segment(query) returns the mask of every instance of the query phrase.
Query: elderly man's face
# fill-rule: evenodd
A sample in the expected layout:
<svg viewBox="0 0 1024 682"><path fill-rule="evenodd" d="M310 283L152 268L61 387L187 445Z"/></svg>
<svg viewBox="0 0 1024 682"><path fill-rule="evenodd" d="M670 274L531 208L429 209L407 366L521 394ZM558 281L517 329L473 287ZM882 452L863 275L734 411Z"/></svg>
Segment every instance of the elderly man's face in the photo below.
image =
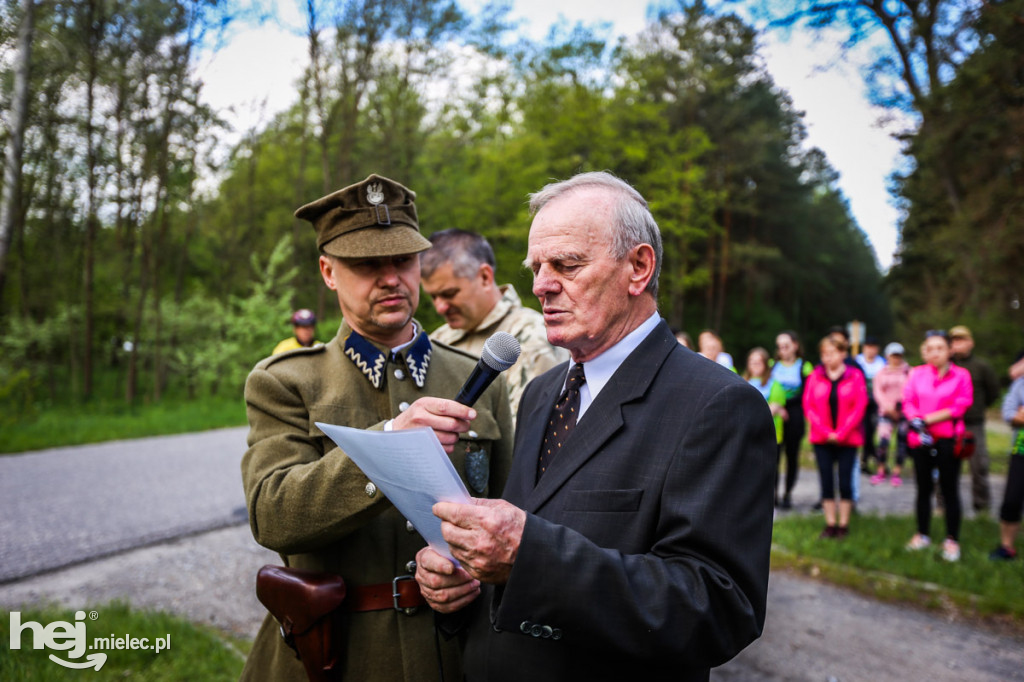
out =
<svg viewBox="0 0 1024 682"><path fill-rule="evenodd" d="M418 304L420 276L418 253L388 257L357 259L346 259L321 256L320 261L322 275L327 286L336 292L341 310L348 324L361 335L384 345L395 346L411 339L411 318Z"/></svg>
<svg viewBox="0 0 1024 682"><path fill-rule="evenodd" d="M526 263L534 273L533 292L541 302L549 343L568 349L576 362L589 360L613 345L630 331L630 283L633 267L629 257L617 261L611 254L611 238L613 202L608 193L593 189L575 191L551 201L536 214L530 230Z"/></svg>

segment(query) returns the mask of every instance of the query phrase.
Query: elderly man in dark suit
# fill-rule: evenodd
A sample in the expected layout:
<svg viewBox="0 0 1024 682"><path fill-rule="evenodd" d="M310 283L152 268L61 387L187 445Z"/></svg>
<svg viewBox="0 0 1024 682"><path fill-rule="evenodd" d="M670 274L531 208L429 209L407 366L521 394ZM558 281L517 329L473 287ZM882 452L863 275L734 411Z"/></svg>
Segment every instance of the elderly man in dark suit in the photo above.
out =
<svg viewBox="0 0 1024 682"><path fill-rule="evenodd" d="M441 616L443 630L466 635L465 668L467 680L708 680L710 668L728 660L761 634L765 615L772 519L775 443L771 414L759 392L728 370L680 346L656 311L657 280L661 262L661 235L643 197L628 184L607 173L587 173L546 187L531 197L532 223L526 262L534 274L533 290L542 303L549 341L570 351L573 360L535 379L527 388L520 406L512 469L502 500L478 500L466 505L439 503L434 507L458 566L428 548L418 553L416 576L425 599Z"/></svg>

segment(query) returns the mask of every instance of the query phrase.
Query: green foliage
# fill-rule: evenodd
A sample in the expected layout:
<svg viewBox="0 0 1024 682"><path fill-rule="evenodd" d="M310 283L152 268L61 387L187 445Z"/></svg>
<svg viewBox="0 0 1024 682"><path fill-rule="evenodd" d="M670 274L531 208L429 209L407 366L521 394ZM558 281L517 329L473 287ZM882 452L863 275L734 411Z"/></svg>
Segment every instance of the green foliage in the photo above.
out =
<svg viewBox="0 0 1024 682"><path fill-rule="evenodd" d="M102 69L95 84L116 110L98 115L112 126L97 126L99 230L89 247L80 200L89 185L80 126L34 112L26 221L15 250L18 260L1 302L27 324L50 325L61 305L82 312L66 328L52 327L49 346L35 351L29 382L3 379L51 401L128 396L134 401L238 391L247 370L289 332L283 322L294 307L316 308L319 316L336 309L318 276L314 231L292 215L295 207L377 171L413 187L424 234L455 226L482 232L496 249L498 280L512 283L530 306L531 275L522 268L530 222L526 197L547 183L582 171L608 169L632 183L648 199L665 237L659 307L670 323L692 332L715 326L734 355L770 342L780 328L794 328L812 339L832 324L860 318L881 335L889 324L888 305L871 252L835 184L835 174L819 152L800 149L804 133L799 114L763 70L753 30L736 16L711 12L703 3L670 3L638 37L610 43L607 28L560 24L545 40L534 42L478 33L481 25L504 25L501 11L478 23L439 0L396 13L397 1L346 3L344 14L315 17L315 29L336 39L317 43L319 57L304 76L295 104L264 127L247 131L222 164L217 191L200 202L195 183L216 123L194 103L195 87L174 49L191 49L176 20L156 21L180 5L162 0L148 0L155 7L126 3L97 28ZM68 89L83 79L81 36L70 59L40 51L55 67L35 84L42 101L83 117ZM91 254L95 278L88 294L77 277L51 277L51 271L80 273ZM49 7L41 19L62 35L76 19ZM429 329L441 322L427 302L417 314ZM94 364L93 388L84 386L87 364Z"/></svg>
<svg viewBox="0 0 1024 682"><path fill-rule="evenodd" d="M1024 223L1021 218L1024 201L1024 148L1020 145L1024 135L1024 51L1024 27L1019 22L1024 2L1016 1L989 6L975 27L983 41L951 81L931 93L927 101L928 119L909 140L909 150L916 160L915 168L899 180L899 189L908 211L903 226L900 259L889 276L888 287L892 290L907 338L919 338L924 329L964 324L971 326L980 353L1004 369L1024 344L1024 313L1021 309L1021 264L1024 260Z"/></svg>
<svg viewBox="0 0 1024 682"><path fill-rule="evenodd" d="M152 436L194 432L217 428L245 426L246 422L245 407L242 397L239 393L225 394L214 396L201 395L194 398L173 395L153 404L129 405L122 400L93 401L85 405L49 405L26 416L3 424L3 437L0 441L0 453L13 453L57 447Z"/></svg>
<svg viewBox="0 0 1024 682"><path fill-rule="evenodd" d="M198 295L189 298L180 306L167 304L163 317L169 334L179 340L172 354L172 367L186 384L189 397L194 397L200 389L215 394L241 395L246 375L256 362L269 354L278 341L292 332L287 323L291 313L289 291L298 269L291 265L292 247L290 236L280 238L264 264L257 253L251 255L251 272L253 277L248 295L232 297L227 304Z"/></svg>
<svg viewBox="0 0 1024 682"><path fill-rule="evenodd" d="M99 671L70 669L56 664L47 657L52 654L69 661L68 652L32 648L33 632L25 629L20 634L20 649L10 649L10 616L8 611L0 611L0 679L24 681L81 680L84 675L94 680L140 679L150 682L177 682L181 680L237 680L244 664L244 656L233 641L212 629L193 625L184 620L165 613L134 610L122 603L114 603L85 609L85 613L94 612L99 618L80 621L85 625L88 646L93 644L95 638L122 637L148 638L150 647L155 647L157 638L162 638L171 645L157 654L154 649L106 649L107 659ZM75 612L65 608L50 607L19 612L22 626L29 620L45 626L54 621L76 624Z"/></svg>
<svg viewBox="0 0 1024 682"><path fill-rule="evenodd" d="M832 582L844 584L869 594L935 608L954 606L958 610L971 615L1008 617L1019 625L1024 625L1024 593L1020 588L1020 566L1010 562L991 562L987 555L998 543L998 523L989 519L969 519L964 521L961 534L962 559L956 563L945 562L938 556L939 546L918 552L909 552L903 548L915 531L914 519L903 517L854 516L850 524L850 535L841 541L816 539L824 526L821 516L790 515L776 520L773 533L773 566L787 565L814 572Z"/></svg>

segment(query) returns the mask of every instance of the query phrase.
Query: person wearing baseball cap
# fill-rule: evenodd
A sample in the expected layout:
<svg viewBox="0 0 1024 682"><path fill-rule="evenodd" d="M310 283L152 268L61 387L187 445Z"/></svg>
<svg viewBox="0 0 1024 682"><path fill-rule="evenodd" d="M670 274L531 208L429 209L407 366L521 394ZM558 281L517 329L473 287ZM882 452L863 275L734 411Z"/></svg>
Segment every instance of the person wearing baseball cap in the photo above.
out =
<svg viewBox="0 0 1024 682"><path fill-rule="evenodd" d="M989 478L989 457L985 432L985 423L986 411L998 398L1001 392L997 375L989 363L973 354L975 343L970 329L963 325L956 325L949 330L953 363L968 370L970 374L973 387L973 403L964 415L963 419L965 427L974 434L976 444L974 454L968 460L971 476L972 504L976 512L989 513L991 506L991 492Z"/></svg>
<svg viewBox="0 0 1024 682"><path fill-rule="evenodd" d="M431 341L413 315L419 301L420 277L419 253L432 245L419 231L414 191L388 178L372 174L364 180L300 207L294 215L312 224L320 252L319 267L326 286L336 293L343 320L336 336L325 343L272 356L258 363L247 379L245 393L250 431L241 467L252 532L258 543L279 553L286 566L344 578L346 595L340 608L329 616L334 624L332 650L346 653L331 664L331 680L428 681L463 678L458 641L435 640L433 616L412 577L416 553L426 542L366 476L314 423L318 421L365 430L432 428L470 494L476 497L499 497L512 462L512 420L504 377L499 377L471 407L452 400L477 364L474 356ZM268 613L243 670L242 680L306 680L310 655L300 661L280 634L295 624L280 622Z"/></svg>
<svg viewBox="0 0 1024 682"><path fill-rule="evenodd" d="M877 470L869 482L874 486L882 484L891 473L890 484L894 487L902 486L902 470L907 454L907 423L902 413L903 390L910 370L909 364L904 360L905 352L903 345L897 342L890 342L885 347L883 353L887 363L874 377L872 384L872 395L878 407L879 419L878 423ZM895 442L894 452L895 462L890 472L888 465L889 444Z"/></svg>
<svg viewBox="0 0 1024 682"><path fill-rule="evenodd" d="M319 342L315 341L317 318L311 310L303 308L295 311L289 318L289 322L293 327L293 335L283 340L276 345L272 353L274 355L290 350L310 347Z"/></svg>

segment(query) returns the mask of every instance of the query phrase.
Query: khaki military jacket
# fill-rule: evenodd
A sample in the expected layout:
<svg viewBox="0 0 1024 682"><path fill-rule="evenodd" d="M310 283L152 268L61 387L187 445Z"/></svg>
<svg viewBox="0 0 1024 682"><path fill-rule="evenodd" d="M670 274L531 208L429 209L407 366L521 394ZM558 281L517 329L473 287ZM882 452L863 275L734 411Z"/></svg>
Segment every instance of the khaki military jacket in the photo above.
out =
<svg viewBox="0 0 1024 682"><path fill-rule="evenodd" d="M335 339L317 347L291 351L260 361L246 380L245 394L250 430L247 451L242 460L242 476L252 532L258 543L280 553L285 565L339 573L350 586L380 584L410 572L408 565L425 542L345 454L315 425L316 421L367 429L380 429L420 396L454 397L477 362L470 355L429 341L422 332L395 363L387 349L369 343L343 323ZM439 679L432 611L424 606L411 616L391 609L348 614L344 680L409 681ZM504 382L499 378L474 406L479 414L450 457L472 496L499 497L511 465L512 423ZM258 635L241 678L245 680L306 680L304 668L279 635L277 622L268 614ZM462 679L457 643L441 640L446 679Z"/></svg>
<svg viewBox="0 0 1024 682"><path fill-rule="evenodd" d="M564 349L552 346L547 340L546 329L542 315L534 310L523 306L520 298L511 284L501 285L502 298L476 328L471 330L455 329L445 324L430 334L431 338L479 357L487 339L497 331L503 331L513 335L519 341L522 351L517 363L505 372L513 416L517 414L522 393L529 381L569 358L568 352Z"/></svg>

